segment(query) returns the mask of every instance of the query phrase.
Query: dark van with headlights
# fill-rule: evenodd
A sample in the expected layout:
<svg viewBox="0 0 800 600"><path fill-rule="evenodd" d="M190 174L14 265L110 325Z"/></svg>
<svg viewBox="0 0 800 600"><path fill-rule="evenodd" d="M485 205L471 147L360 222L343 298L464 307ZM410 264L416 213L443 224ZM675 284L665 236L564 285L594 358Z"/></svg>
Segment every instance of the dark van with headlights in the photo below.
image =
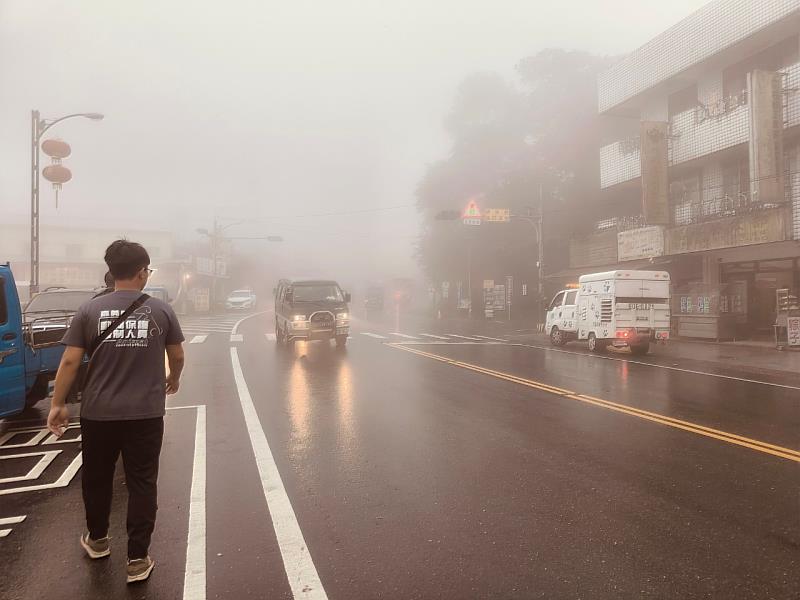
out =
<svg viewBox="0 0 800 600"><path fill-rule="evenodd" d="M279 344L290 345L299 340L327 340L334 339L339 347L345 346L348 337L350 321L348 303L351 299L349 294L343 291L336 281L328 280L281 280L275 292L275 325L276 339Z"/></svg>

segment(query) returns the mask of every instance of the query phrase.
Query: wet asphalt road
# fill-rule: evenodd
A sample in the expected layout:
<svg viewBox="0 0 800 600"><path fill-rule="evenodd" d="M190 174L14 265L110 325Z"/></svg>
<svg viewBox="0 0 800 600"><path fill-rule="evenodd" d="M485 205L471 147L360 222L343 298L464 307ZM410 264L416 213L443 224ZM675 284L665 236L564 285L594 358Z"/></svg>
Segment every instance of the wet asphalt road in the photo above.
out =
<svg viewBox="0 0 800 600"><path fill-rule="evenodd" d="M159 518L151 552L158 564L149 583L126 587L124 580L124 484L119 475L112 524L112 558L91 563L76 544L83 523L78 474L70 479L65 475L78 456L79 443L49 444L35 435L45 405L0 426L0 433L31 427L0 444L0 479L24 476L46 455L54 458L36 478L0 484L0 519L25 516L0 542L0 598L293 598L335 599L486 598L798 598L800 592L800 375L760 372L709 362L697 373L676 369L657 354L642 360L586 355L579 346L557 350L473 337L473 333L417 326L400 329L358 322L346 351L315 342L281 350L265 335L272 332L270 314L247 319L232 342L229 333L237 317L187 322L187 370L180 394L169 399L160 481ZM272 459L281 479L269 478Z"/></svg>

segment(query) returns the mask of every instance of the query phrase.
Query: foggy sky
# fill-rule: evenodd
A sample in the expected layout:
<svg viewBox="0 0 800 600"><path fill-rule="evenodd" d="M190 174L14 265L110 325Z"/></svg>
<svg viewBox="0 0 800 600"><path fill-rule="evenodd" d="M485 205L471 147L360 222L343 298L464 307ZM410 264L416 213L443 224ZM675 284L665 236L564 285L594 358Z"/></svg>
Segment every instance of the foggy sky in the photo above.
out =
<svg viewBox="0 0 800 600"><path fill-rule="evenodd" d="M174 230L188 238L197 226L209 228L215 215L229 222L246 217L249 223L228 229L231 236L284 235L286 242L269 250L286 262L321 254L320 265L357 267L367 273L410 274L418 220L414 207L414 189L427 164L445 156L448 150L441 123L461 78L475 71L494 70L514 79L513 67L520 59L549 46L612 54L627 53L706 3L702 0L611 0L466 2L459 0L350 1L217 1L0 0L0 208L3 218L25 224L29 213L30 110L37 107L45 118L86 111L104 112L104 122L73 120L57 126L46 137L60 137L72 144L73 156L66 161L75 176L66 186L57 212L49 184L42 184L42 223L77 223L93 226L113 225ZM405 208L342 216L304 216L322 213L399 206Z"/></svg>

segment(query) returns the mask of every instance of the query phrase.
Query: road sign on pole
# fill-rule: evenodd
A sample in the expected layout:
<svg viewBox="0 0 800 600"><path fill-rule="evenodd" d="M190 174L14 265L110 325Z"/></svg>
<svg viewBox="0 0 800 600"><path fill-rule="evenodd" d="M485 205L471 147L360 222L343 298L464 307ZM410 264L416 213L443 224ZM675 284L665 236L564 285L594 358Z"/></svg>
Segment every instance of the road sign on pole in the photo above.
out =
<svg viewBox="0 0 800 600"><path fill-rule="evenodd" d="M482 221L482 216L476 200L470 200L466 207L462 216L464 225L470 225L472 226L481 225Z"/></svg>
<svg viewBox="0 0 800 600"><path fill-rule="evenodd" d="M501 223L510 222L511 218L511 211L507 208L487 208L483 216L483 220L486 222L494 222Z"/></svg>

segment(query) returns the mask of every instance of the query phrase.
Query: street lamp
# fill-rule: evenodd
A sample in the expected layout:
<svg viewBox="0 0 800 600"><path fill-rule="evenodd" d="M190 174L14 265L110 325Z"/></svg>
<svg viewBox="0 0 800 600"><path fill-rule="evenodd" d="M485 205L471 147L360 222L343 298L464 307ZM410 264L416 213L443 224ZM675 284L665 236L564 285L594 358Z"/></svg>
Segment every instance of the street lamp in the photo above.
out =
<svg viewBox="0 0 800 600"><path fill-rule="evenodd" d="M58 118L49 120L40 118L40 112L34 109L31 114L32 119L31 140L31 243L30 276L29 288L31 296L39 291L39 174L40 142L45 132L58 123L71 118L84 118L97 121L104 119L104 114L94 112L69 114Z"/></svg>

